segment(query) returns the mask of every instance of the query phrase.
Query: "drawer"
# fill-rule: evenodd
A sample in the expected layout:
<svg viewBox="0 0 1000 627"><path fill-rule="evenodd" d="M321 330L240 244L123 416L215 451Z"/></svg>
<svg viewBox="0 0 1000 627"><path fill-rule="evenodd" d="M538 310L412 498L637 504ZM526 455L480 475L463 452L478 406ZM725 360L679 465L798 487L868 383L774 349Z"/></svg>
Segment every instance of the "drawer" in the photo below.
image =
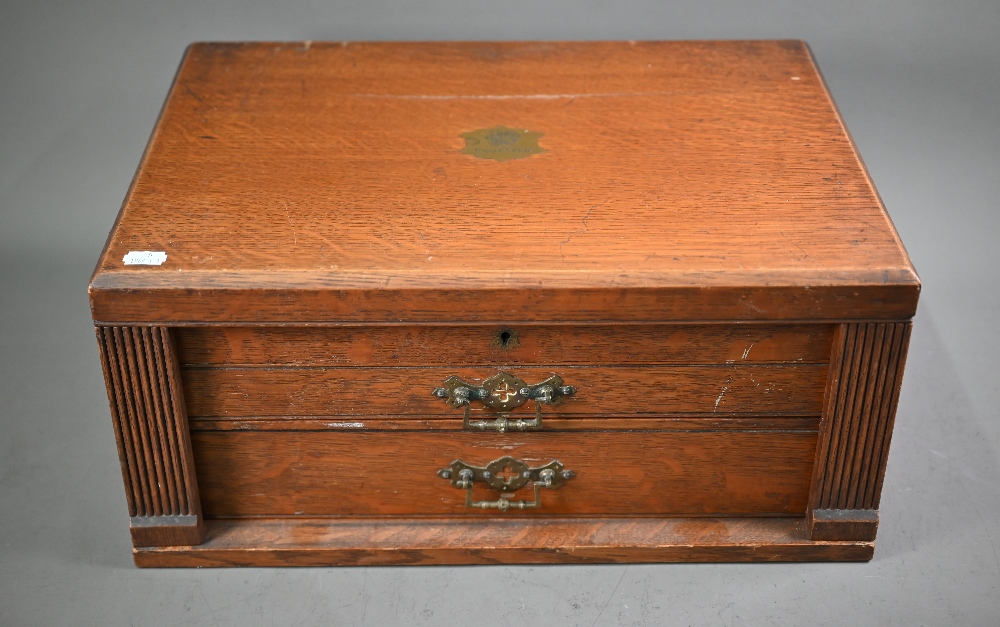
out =
<svg viewBox="0 0 1000 627"><path fill-rule="evenodd" d="M216 327L179 328L175 332L188 412L194 420L259 417L302 419L329 417L378 419L453 420L463 414L430 393L456 375L475 387L502 370L532 385L557 374L578 393L544 409L550 418L676 415L783 415L818 416L821 410L832 338L831 325L650 324L628 325L596 324L592 325L439 325ZM470 417L479 420L495 413L476 400L470 405ZM510 411L513 420L534 412L533 402Z"/></svg>
<svg viewBox="0 0 1000 627"><path fill-rule="evenodd" d="M244 366L300 367L431 366L477 365L495 366L546 365L790 363L827 363L829 358L834 325L817 324L789 325L742 324L544 325L444 325L208 327L180 327L174 330L181 367Z"/></svg>
<svg viewBox="0 0 1000 627"><path fill-rule="evenodd" d="M589 416L696 413L704 414L755 413L820 414L828 369L825 364L780 365L654 366L515 368L504 370L533 385L557 374L578 391L555 405L545 405L543 414L555 416ZM479 368L288 368L195 368L184 370L184 390L190 417L295 416L372 416L461 418L461 413L430 393L453 374L475 385L498 371ZM516 416L534 413L531 400L511 414ZM470 407L473 414L494 414L475 400Z"/></svg>
<svg viewBox="0 0 1000 627"><path fill-rule="evenodd" d="M644 515L802 515L805 511L817 437L815 432L698 432L668 431L527 433L512 435L419 432L267 432L209 431L191 433L203 509L208 517L317 516L447 515L451 516ZM576 475L557 489L539 489L541 506L536 509L501 512L466 508L466 492L436 474L457 459L477 467L508 455L536 468L557 460ZM474 500L497 500L501 493L473 481ZM513 500L532 500L533 490L530 484L513 493Z"/></svg>

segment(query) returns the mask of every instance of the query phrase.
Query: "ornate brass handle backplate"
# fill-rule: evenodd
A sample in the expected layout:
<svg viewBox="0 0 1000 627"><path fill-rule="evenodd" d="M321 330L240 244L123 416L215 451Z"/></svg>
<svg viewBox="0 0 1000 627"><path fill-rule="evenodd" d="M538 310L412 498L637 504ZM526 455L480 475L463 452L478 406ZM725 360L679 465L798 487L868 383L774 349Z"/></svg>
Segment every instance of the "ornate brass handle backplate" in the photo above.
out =
<svg viewBox="0 0 1000 627"><path fill-rule="evenodd" d="M439 470L437 474L441 477L449 480L454 487L466 490L465 507L483 509L497 509L502 512L511 509L541 508L540 488L556 489L575 476L574 472L566 469L557 459L541 467L530 468L522 461L512 457L506 456L489 463L484 467L472 466L460 460L453 461L448 468ZM532 501L515 501L503 496L494 501L474 501L472 495L473 483L484 483L494 489L504 492L512 492L526 485L529 481L533 483L534 497Z"/></svg>
<svg viewBox="0 0 1000 627"><path fill-rule="evenodd" d="M576 388L572 386L564 386L561 378L555 375L538 384L530 385L517 377L505 372L500 372L485 380L482 386L476 386L467 382L456 376L451 376L444 382L444 386L433 390L432 395L445 399L451 407L465 407L463 427L469 430L495 430L499 432L510 430L533 430L542 428L541 404L558 404L562 398L576 393ZM502 412L499 418L492 420L470 420L470 406L472 400L481 400L485 406ZM522 405L529 400L534 400L536 411L534 420L515 419L511 421L505 413Z"/></svg>

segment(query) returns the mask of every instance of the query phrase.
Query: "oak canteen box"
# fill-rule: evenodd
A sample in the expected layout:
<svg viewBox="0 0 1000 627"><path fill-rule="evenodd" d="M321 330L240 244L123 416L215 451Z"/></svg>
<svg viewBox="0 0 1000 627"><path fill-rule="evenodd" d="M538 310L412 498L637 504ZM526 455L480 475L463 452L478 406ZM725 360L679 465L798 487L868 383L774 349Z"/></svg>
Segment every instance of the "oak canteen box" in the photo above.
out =
<svg viewBox="0 0 1000 627"><path fill-rule="evenodd" d="M868 560L873 555L880 497L919 280L802 41L738 42L196 44L188 49L89 288L128 504L136 565L156 566L827 560Z"/></svg>

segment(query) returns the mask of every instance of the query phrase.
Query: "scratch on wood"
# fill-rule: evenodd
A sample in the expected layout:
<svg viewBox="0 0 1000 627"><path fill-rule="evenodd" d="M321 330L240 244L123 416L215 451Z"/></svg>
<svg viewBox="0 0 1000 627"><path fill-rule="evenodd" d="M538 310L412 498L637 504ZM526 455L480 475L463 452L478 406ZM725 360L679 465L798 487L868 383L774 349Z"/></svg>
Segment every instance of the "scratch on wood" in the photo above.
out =
<svg viewBox="0 0 1000 627"><path fill-rule="evenodd" d="M802 259L805 259L809 257L808 253L797 243L789 238L785 235L783 230L779 230L782 237L794 245L798 250L802 252L803 256Z"/></svg>
<svg viewBox="0 0 1000 627"><path fill-rule="evenodd" d="M714 405L713 412L717 412L718 407L725 394L725 393L729 391L729 386L733 380L732 376L728 376L726 381L722 389L720 394L717 398Z"/></svg>
<svg viewBox="0 0 1000 627"><path fill-rule="evenodd" d="M599 205L592 205L585 215L581 218L582 229L577 229L569 233L566 239L559 244L561 257L566 257L562 250L562 247L566 244L570 243L574 235L587 233L589 229L587 222L592 213Z"/></svg>

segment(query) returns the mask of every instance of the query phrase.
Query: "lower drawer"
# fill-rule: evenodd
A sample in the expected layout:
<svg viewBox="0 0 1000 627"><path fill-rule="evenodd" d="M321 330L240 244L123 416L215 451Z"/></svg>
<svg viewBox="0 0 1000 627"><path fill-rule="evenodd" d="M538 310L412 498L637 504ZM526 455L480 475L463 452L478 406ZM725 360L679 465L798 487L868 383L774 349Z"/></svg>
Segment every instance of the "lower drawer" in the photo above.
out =
<svg viewBox="0 0 1000 627"><path fill-rule="evenodd" d="M482 516L609 515L799 515L805 513L817 437L815 432L666 431L624 432L538 432L498 438L496 434L400 431L388 432L277 432L195 431L191 436L204 514L209 517L429 515ZM507 455L536 468L557 460L576 475L557 489L540 489L541 505L538 509L498 511L466 508L466 492L436 474L457 459L480 468ZM473 481L473 500L497 500L502 493ZM531 483L509 496L512 500L533 500Z"/></svg>

